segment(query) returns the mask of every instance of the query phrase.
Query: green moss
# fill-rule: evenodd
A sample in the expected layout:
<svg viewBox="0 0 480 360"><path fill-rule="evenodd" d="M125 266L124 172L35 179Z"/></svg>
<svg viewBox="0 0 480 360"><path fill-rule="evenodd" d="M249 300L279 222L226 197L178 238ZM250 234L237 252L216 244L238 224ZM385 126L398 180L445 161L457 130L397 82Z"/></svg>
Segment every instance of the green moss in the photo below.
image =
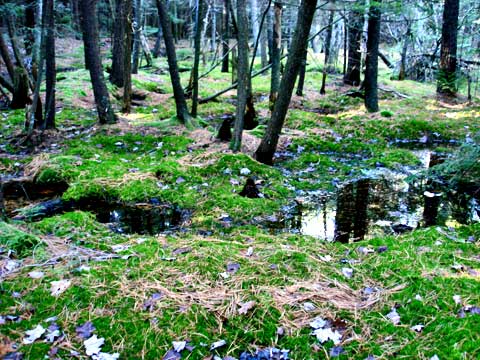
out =
<svg viewBox="0 0 480 360"><path fill-rule="evenodd" d="M13 225L4 222L0 222L0 246L10 250L14 251L18 256L23 257L30 255L37 246L41 243L39 238L31 234L24 231Z"/></svg>

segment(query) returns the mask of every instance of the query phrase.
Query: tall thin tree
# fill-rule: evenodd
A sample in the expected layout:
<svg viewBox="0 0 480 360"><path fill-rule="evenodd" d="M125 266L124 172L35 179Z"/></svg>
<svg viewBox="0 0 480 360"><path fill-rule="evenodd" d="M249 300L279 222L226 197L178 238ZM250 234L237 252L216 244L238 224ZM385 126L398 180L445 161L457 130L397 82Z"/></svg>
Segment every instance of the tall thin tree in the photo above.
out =
<svg viewBox="0 0 480 360"><path fill-rule="evenodd" d="M381 0L377 0L370 3L368 18L367 45L366 65L364 85L365 93L365 106L368 112L379 112L378 97L378 62L380 37L381 11L380 7L381 3Z"/></svg>
<svg viewBox="0 0 480 360"><path fill-rule="evenodd" d="M298 12L297 22L292 40L285 71L280 84L279 95L263 138L258 148L255 153L255 158L260 162L267 164L273 164L273 158L288 109L298 73L301 66L308 42L308 37L317 4L317 0L302 0Z"/></svg>
<svg viewBox="0 0 480 360"><path fill-rule="evenodd" d="M445 0L444 5L443 17L442 34L440 58L437 85L437 93L452 96L456 95L456 82L457 60L457 40L459 8L459 0Z"/></svg>
<svg viewBox="0 0 480 360"><path fill-rule="evenodd" d="M156 0L156 3L164 38L170 76L173 89L176 106L177 117L179 121L186 124L192 120L188 111L187 105L183 89L181 84L180 79L176 57L174 41L170 22L165 0Z"/></svg>
<svg viewBox="0 0 480 360"><path fill-rule="evenodd" d="M222 34L222 72L229 72L229 43L230 33L229 28L230 30L229 21L229 0L223 0L222 19L222 25L223 29Z"/></svg>
<svg viewBox="0 0 480 360"><path fill-rule="evenodd" d="M95 99L98 116L100 124L110 124L116 122L116 118L110 102L108 90L106 86L103 71L100 54L98 28L96 10L96 0L79 0L80 17L85 51L85 61L89 70Z"/></svg>
<svg viewBox="0 0 480 360"><path fill-rule="evenodd" d="M122 111L125 113L129 113L131 110L131 106L132 84L131 80L132 68L132 49L133 25L132 0L123 0L125 8L124 29L125 38L123 66L124 71L123 76L123 102Z"/></svg>
<svg viewBox="0 0 480 360"><path fill-rule="evenodd" d="M320 92L322 95L326 93L326 83L327 73L329 69L330 57L331 44L333 29L333 25L334 15L335 13L332 9L330 12L328 25L326 39L324 47L324 64L322 78L322 82Z"/></svg>
<svg viewBox="0 0 480 360"><path fill-rule="evenodd" d="M354 3L348 15L347 31L348 35L348 52L347 67L343 82L348 85L356 86L360 85L361 65L361 44L363 31L364 15L364 0L359 0Z"/></svg>
<svg viewBox="0 0 480 360"><path fill-rule="evenodd" d="M196 0L195 21L194 49L194 64L192 70L192 109L191 113L192 117L197 117L198 97L199 85L198 83L199 71L201 39L202 23L204 0Z"/></svg>
<svg viewBox="0 0 480 360"><path fill-rule="evenodd" d="M273 26L272 37L273 37L271 49L271 61L272 65L271 74L270 95L269 99L270 107L273 110L278 94L280 83L280 57L282 38L281 22L282 16L282 5L280 2L276 1L273 8L274 13Z"/></svg>
<svg viewBox="0 0 480 360"><path fill-rule="evenodd" d="M238 49L238 59L237 80L238 84L237 89L237 97L236 116L234 130L234 136L232 146L232 151L239 151L241 147L242 135L244 124L245 112L249 90L249 80L250 76L249 72L248 55L249 50L248 45L248 21L245 0L237 0L237 21L238 29L237 33Z"/></svg>
<svg viewBox="0 0 480 360"><path fill-rule="evenodd" d="M55 23L54 4L54 0L44 0L44 18L46 22L45 25L45 42L46 80L45 111L45 116L43 128L50 129L55 128L55 100L56 72L55 49Z"/></svg>

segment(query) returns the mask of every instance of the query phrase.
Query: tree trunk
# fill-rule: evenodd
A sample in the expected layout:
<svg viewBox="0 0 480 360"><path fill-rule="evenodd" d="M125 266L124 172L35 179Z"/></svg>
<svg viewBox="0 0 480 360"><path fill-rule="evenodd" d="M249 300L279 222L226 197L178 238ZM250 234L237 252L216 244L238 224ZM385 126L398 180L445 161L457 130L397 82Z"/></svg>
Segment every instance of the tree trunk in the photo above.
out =
<svg viewBox="0 0 480 360"><path fill-rule="evenodd" d="M122 111L125 113L130 113L131 109L131 104L132 86L131 82L132 66L132 34L134 27L132 23L133 18L132 7L132 0L124 0L125 11L124 24L125 33L124 46L124 52L123 67L124 71L123 76L123 102Z"/></svg>
<svg viewBox="0 0 480 360"><path fill-rule="evenodd" d="M191 118L189 114L182 86L180 80L175 51L175 47L169 19L167 9L165 4L165 0L156 0L157 9L159 14L163 34L164 38L171 80L173 89L176 106L177 117L179 121L185 124L189 122Z"/></svg>
<svg viewBox="0 0 480 360"><path fill-rule="evenodd" d="M111 83L119 87L123 87L124 75L123 77L124 72L125 34L125 0L117 0L115 7L115 20L113 24L113 35L112 58L112 64L109 79Z"/></svg>
<svg viewBox="0 0 480 360"><path fill-rule="evenodd" d="M203 23L202 19L203 15L204 0L196 0L195 19L195 24L194 47L194 62L192 70L192 109L191 113L192 117L197 117L198 97L198 78L199 74L198 72L200 59L201 35L202 30L201 25Z"/></svg>
<svg viewBox="0 0 480 360"><path fill-rule="evenodd" d="M320 94L324 95L326 92L325 88L326 86L326 81L327 73L329 65L328 66L329 62L331 42L333 29L334 11L330 11L329 21L327 31L326 40L324 48L324 53L325 57L324 60L324 64L322 78L322 83L320 91Z"/></svg>
<svg viewBox="0 0 480 360"><path fill-rule="evenodd" d="M133 75L138 73L141 45L141 41L140 37L142 29L141 23L142 23L142 0L133 0L132 4L134 5L133 11L133 15L135 19L133 23L130 21L130 25L134 32L133 37L133 51L131 71Z"/></svg>
<svg viewBox="0 0 480 360"><path fill-rule="evenodd" d="M162 35L161 26L160 24L157 32L155 44L152 54L154 58L158 58L160 56L161 52L161 47Z"/></svg>
<svg viewBox="0 0 480 360"><path fill-rule="evenodd" d="M116 122L116 118L110 103L109 94L105 82L100 56L99 39L96 12L96 0L80 0L79 4L81 15L81 22L85 52L85 61L89 69L99 120L100 124L110 124Z"/></svg>
<svg viewBox="0 0 480 360"><path fill-rule="evenodd" d="M360 86L361 64L361 44L363 29L364 17L363 12L364 12L363 8L364 0L361 0L357 6L349 13L348 26L348 63L346 73L344 77L343 82L348 85L356 86Z"/></svg>
<svg viewBox="0 0 480 360"><path fill-rule="evenodd" d="M36 1L32 0L27 0L25 8L25 29L26 31L24 39L25 48L25 52L27 56L31 56L35 39L35 13Z"/></svg>
<svg viewBox="0 0 480 360"><path fill-rule="evenodd" d="M457 59L457 34L459 10L459 0L445 0L444 6L442 32L442 37L440 57L438 78L437 83L437 93L452 96L456 95L456 81Z"/></svg>
<svg viewBox="0 0 480 360"><path fill-rule="evenodd" d="M238 78L237 97L236 116L234 128L234 135L232 147L233 152L239 151L241 147L242 135L244 124L245 112L248 94L249 94L249 73L248 54L249 50L248 45L248 21L246 9L246 0L237 0L237 19L238 31L237 35L238 47Z"/></svg>
<svg viewBox="0 0 480 360"><path fill-rule="evenodd" d="M144 34L143 31L143 27L140 32L140 40L142 49L145 56L146 64L147 67L151 67L153 65L152 56L147 39Z"/></svg>
<svg viewBox="0 0 480 360"><path fill-rule="evenodd" d="M6 68L12 82L14 82L15 74L15 67L12 60L6 43L2 34L0 34L0 53L4 62L6 66Z"/></svg>
<svg viewBox="0 0 480 360"><path fill-rule="evenodd" d="M15 84L13 84L14 88L12 100L10 104L10 109L22 109L26 106L29 101L28 92L29 94L28 75L23 67L16 67L14 71L14 75L13 79Z"/></svg>
<svg viewBox="0 0 480 360"><path fill-rule="evenodd" d="M222 18L223 22L222 27L223 27L222 36L222 67L221 72L225 73L229 73L229 39L230 35L229 28L229 0L223 0L223 7Z"/></svg>
<svg viewBox="0 0 480 360"><path fill-rule="evenodd" d="M405 37L404 42L402 49L400 65L398 77L398 80L401 81L405 80L406 76L406 61L409 43L411 35L411 31L410 26L409 24L407 30Z"/></svg>
<svg viewBox="0 0 480 360"><path fill-rule="evenodd" d="M294 33L284 74L282 78L279 91L279 95L265 133L260 145L255 153L255 158L260 162L267 164L273 164L273 157L288 109L295 83L306 49L308 42L308 37L317 3L317 0L302 0L298 12L297 22Z"/></svg>
<svg viewBox="0 0 480 360"><path fill-rule="evenodd" d="M378 112L379 108L378 103L378 67L379 45L380 35L381 11L379 5L382 1L378 0L373 5L372 3L369 10L367 40L367 48L366 65L364 86L365 90L365 105L368 112Z"/></svg>
<svg viewBox="0 0 480 360"><path fill-rule="evenodd" d="M259 35L259 16L258 5L257 0L250 0L250 6L251 14L250 12L251 17L252 37L254 45Z"/></svg>
<svg viewBox="0 0 480 360"><path fill-rule="evenodd" d="M56 73L55 50L55 23L54 4L54 0L44 0L44 14L45 24L43 25L45 28L45 50L46 72L46 84L45 107L45 119L43 128L47 129L51 129L55 128L55 97Z"/></svg>
<svg viewBox="0 0 480 360"><path fill-rule="evenodd" d="M282 33L281 29L282 7L281 3L275 1L274 6L274 11L273 34L273 42L271 50L271 60L272 64L271 75L271 84L269 101L270 105L270 109L273 110L276 100L277 100L280 83L280 56L282 39L281 38Z"/></svg>
<svg viewBox="0 0 480 360"><path fill-rule="evenodd" d="M211 52L215 52L217 40L216 36L217 32L217 21L216 17L215 0L212 0L211 9L211 35L210 50ZM205 24L205 27L207 27L207 24Z"/></svg>
<svg viewBox="0 0 480 360"><path fill-rule="evenodd" d="M296 95L299 96L303 96L303 92L304 84L306 69L307 55L307 51L305 51L299 73L299 79L298 81Z"/></svg>

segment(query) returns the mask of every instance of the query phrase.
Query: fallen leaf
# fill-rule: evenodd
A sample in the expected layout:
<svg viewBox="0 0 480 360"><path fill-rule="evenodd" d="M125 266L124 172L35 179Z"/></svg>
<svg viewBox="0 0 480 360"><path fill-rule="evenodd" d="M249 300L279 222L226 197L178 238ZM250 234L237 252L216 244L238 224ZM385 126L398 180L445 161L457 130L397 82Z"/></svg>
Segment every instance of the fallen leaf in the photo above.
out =
<svg viewBox="0 0 480 360"><path fill-rule="evenodd" d="M304 310L308 312L311 311L315 310L316 306L312 303L310 302L305 302L303 305Z"/></svg>
<svg viewBox="0 0 480 360"><path fill-rule="evenodd" d="M88 321L83 324L84 325L78 326L77 325L76 330L77 336L78 336L83 339L87 339L91 337L93 332L94 330L95 332L95 328L92 322Z"/></svg>
<svg viewBox="0 0 480 360"><path fill-rule="evenodd" d="M40 325L37 325L34 329L26 331L26 335L27 335L23 340L23 344L31 344L41 337L46 331L47 330Z"/></svg>
<svg viewBox="0 0 480 360"><path fill-rule="evenodd" d="M179 353L183 350L185 349L187 343L185 342L187 341L173 341L172 344L174 350Z"/></svg>
<svg viewBox="0 0 480 360"><path fill-rule="evenodd" d="M328 328L324 329L318 329L313 332L313 333L322 344L330 340L332 340L335 345L339 345L342 336L338 331L334 330L333 332L331 328Z"/></svg>
<svg viewBox="0 0 480 360"><path fill-rule="evenodd" d="M312 321L308 324L314 329L319 329L324 327L327 325L327 321L319 317L317 317Z"/></svg>
<svg viewBox="0 0 480 360"><path fill-rule="evenodd" d="M98 355L100 351L100 349L103 345L105 340L104 338L98 338L97 335L92 335L90 338L84 341L84 344L86 351L87 356Z"/></svg>
<svg viewBox="0 0 480 360"><path fill-rule="evenodd" d="M330 349L330 356L333 357L338 357L345 352L344 348L340 346L335 346Z"/></svg>
<svg viewBox="0 0 480 360"><path fill-rule="evenodd" d="M256 302L254 301L248 301L248 302L241 304L240 303L241 307L238 309L238 313L241 315L244 315L248 313L248 311L252 309L255 306Z"/></svg>
<svg viewBox="0 0 480 360"><path fill-rule="evenodd" d="M49 284L51 284L51 295L54 296L58 296L64 292L70 287L71 283L71 281L69 280L61 280L57 281L53 281Z"/></svg>
<svg viewBox="0 0 480 360"><path fill-rule="evenodd" d="M392 308L390 313L387 314L387 318L389 318L394 325L398 325L400 322L400 317L395 308Z"/></svg>
<svg viewBox="0 0 480 360"><path fill-rule="evenodd" d="M421 332L423 330L424 326L425 325L417 324L419 325L415 325L410 328L413 331L417 332Z"/></svg>
<svg viewBox="0 0 480 360"><path fill-rule="evenodd" d="M462 300L460 295L455 295L454 294L453 299L455 303L456 304L458 305L462 303Z"/></svg>
<svg viewBox="0 0 480 360"><path fill-rule="evenodd" d="M346 267L342 268L342 273L345 277L350 278L354 277L353 276L353 269L349 268L344 268Z"/></svg>
<svg viewBox="0 0 480 360"><path fill-rule="evenodd" d="M114 353L112 354L101 352L97 355L93 355L92 358L94 360L115 360L119 359L120 355L119 353Z"/></svg>
<svg viewBox="0 0 480 360"><path fill-rule="evenodd" d="M163 360L177 360L181 359L181 354L177 352L174 350L170 349L164 356L162 359Z"/></svg>
<svg viewBox="0 0 480 360"><path fill-rule="evenodd" d="M235 273L240 269L240 265L237 263L228 263L226 267L227 272L231 273Z"/></svg>
<svg viewBox="0 0 480 360"><path fill-rule="evenodd" d="M220 340L215 342L210 346L210 351L211 351L224 346L226 345L226 341L224 340Z"/></svg>
<svg viewBox="0 0 480 360"><path fill-rule="evenodd" d="M44 272L38 271L33 271L28 273L28 276L33 279L39 279L44 277Z"/></svg>

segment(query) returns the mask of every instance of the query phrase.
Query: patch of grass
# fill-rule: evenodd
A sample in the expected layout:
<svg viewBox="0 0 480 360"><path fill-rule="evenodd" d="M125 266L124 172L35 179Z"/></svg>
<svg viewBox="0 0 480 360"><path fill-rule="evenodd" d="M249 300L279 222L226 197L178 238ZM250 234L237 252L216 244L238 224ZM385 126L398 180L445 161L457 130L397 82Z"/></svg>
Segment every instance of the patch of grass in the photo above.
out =
<svg viewBox="0 0 480 360"><path fill-rule="evenodd" d="M40 245L40 239L37 237L20 229L14 225L6 223L2 221L0 224L0 246L7 250L11 250L15 252L16 255L20 257L24 257L32 254L35 248Z"/></svg>

